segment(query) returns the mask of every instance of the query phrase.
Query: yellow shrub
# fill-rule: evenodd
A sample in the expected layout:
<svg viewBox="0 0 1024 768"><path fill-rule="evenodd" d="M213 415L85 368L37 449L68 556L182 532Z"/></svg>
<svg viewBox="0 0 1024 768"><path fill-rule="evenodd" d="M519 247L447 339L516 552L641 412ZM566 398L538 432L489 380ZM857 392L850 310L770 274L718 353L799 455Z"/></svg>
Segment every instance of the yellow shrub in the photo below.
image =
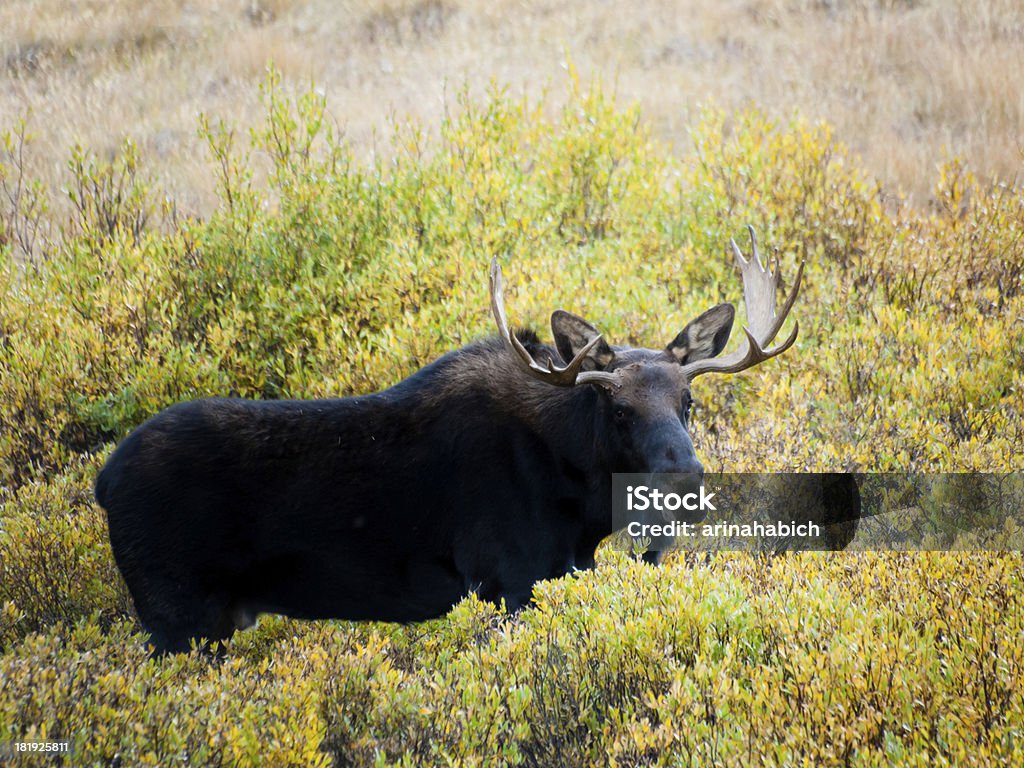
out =
<svg viewBox="0 0 1024 768"><path fill-rule="evenodd" d="M67 764L346 765L977 765L1022 763L1024 635L1020 554L808 554L777 560L679 555L657 570L605 550L597 571L537 586L535 607L510 618L470 597L443 620L411 627L297 622L271 617L236 637L222 664L192 654L149 661L109 549L103 515L91 498L91 480L110 443L173 401L211 394L271 398L346 395L384 388L444 352L491 331L484 275L495 252L507 261L513 322L540 324L559 305L591 318L616 342L659 347L704 307L742 294L726 243L750 222L787 276L806 262L798 347L769 366L697 386L694 441L709 470L1024 471L1024 246L1021 190L983 187L955 162L940 171L935 209L927 214L882 204L879 192L824 125L776 124L754 111L729 116L710 110L693 129L694 155L680 161L652 140L635 108L620 109L599 87L574 83L569 103L552 119L542 105L493 93L482 104L465 99L432 143L415 127L395 129L395 160L365 168L325 129L323 103L311 94L289 103L273 75L266 86L268 120L251 156L235 150L230 128L203 121L222 195L221 211L207 221L166 221L162 227L133 146L107 165L78 152L71 164L75 219L38 264L16 264L9 238L0 235L0 741L69 738L75 749Z"/></svg>

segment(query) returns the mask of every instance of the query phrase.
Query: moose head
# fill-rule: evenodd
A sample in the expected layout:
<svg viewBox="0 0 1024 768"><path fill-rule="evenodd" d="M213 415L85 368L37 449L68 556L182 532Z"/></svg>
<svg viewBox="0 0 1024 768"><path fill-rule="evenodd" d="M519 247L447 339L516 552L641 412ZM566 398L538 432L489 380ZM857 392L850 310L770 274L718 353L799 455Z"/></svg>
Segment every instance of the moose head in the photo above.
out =
<svg viewBox="0 0 1024 768"><path fill-rule="evenodd" d="M503 300L503 279L497 259L492 260L490 275L491 308L502 340L527 373L536 379L558 387L592 387L598 391L598 435L613 460L613 471L699 475L704 474L688 432L691 404L691 381L706 373L737 373L779 355L794 344L799 328L796 322L786 341L769 348L788 316L799 291L803 269L801 263L791 291L780 312L776 313L776 290L779 284L778 264L763 264L753 228L748 226L753 256L746 260L733 239L731 245L742 276L748 322L740 348L719 358L730 336L735 313L732 304L722 303L699 315L661 350L608 345L594 326L585 319L562 309L554 312L550 320L559 361L552 360L553 355L532 353L509 328Z"/></svg>

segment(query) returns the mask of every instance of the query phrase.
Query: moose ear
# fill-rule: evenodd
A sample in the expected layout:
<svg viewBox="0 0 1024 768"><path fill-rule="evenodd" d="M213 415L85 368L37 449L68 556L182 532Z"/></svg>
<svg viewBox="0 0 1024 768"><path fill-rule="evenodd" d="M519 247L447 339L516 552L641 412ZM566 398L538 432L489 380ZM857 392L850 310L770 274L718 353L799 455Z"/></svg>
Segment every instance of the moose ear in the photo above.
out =
<svg viewBox="0 0 1024 768"><path fill-rule="evenodd" d="M698 360L715 357L723 350L729 338L734 318L735 310L731 304L723 303L708 310L688 324L667 347L667 351L671 353L681 365Z"/></svg>
<svg viewBox="0 0 1024 768"><path fill-rule="evenodd" d="M551 325L556 348L564 363L570 362L576 354L600 334L597 329L583 318L563 310L556 310L551 317ZM583 368L589 370L606 367L613 359L614 353L602 338L589 352Z"/></svg>

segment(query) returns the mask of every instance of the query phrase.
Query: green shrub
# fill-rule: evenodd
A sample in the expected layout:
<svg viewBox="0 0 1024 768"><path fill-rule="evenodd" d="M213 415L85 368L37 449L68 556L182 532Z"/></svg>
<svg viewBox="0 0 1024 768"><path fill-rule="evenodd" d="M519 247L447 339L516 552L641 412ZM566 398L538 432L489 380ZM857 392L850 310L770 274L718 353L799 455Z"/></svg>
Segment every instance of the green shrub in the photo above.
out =
<svg viewBox="0 0 1024 768"><path fill-rule="evenodd" d="M4 649L24 635L60 622L71 624L87 617L105 627L115 619L130 616L130 598L114 562L109 543L105 516L92 497L91 480L98 469L99 461L79 462L65 473L45 483L30 483L0 502L0 601L5 619L0 627L0 649Z"/></svg>
<svg viewBox="0 0 1024 768"><path fill-rule="evenodd" d="M787 277L806 262L798 347L768 366L699 384L693 439L709 470L1024 470L1023 194L1016 187L983 187L956 162L941 169L933 211L923 213L888 203L824 125L772 122L756 110L727 116L710 109L693 129L694 153L680 160L653 141L635 108L620 108L597 84L585 88L574 75L562 110L495 92L481 103L463 97L434 140L417 126L395 128L392 160L362 165L328 129L322 101L311 93L292 100L273 73L264 88L268 118L245 150L230 127L203 119L222 206L208 221L175 220L158 201L132 144L108 164L80 150L69 165L72 216L59 239L27 262L15 258L46 204L35 196L0 219L0 463L0 741L67 737L74 742L73 765L425 765L975 765L1021 763L1023 641L1020 554L805 555L772 562L723 555L708 563L683 555L654 570L605 550L597 571L537 586L535 607L510 618L470 597L444 619L412 627L297 622L271 616L236 636L220 664L196 654L150 660L110 552L103 514L90 495L95 472L114 441L171 402L211 394L265 398L349 395L386 387L444 352L491 331L484 276L493 253L506 260L513 322L541 324L558 305L590 317L616 342L660 346L707 305L742 296L726 242L750 222Z"/></svg>
<svg viewBox="0 0 1024 768"><path fill-rule="evenodd" d="M195 654L151 661L130 625L118 621L103 633L92 620L30 636L0 658L0 732L10 739L71 738L75 765L144 764L162 765L179 760L212 765L421 765L425 764L594 765L766 765L1015 764L1022 757L1019 733L1024 714L1021 558L1017 555L927 554L800 555L775 562L723 555L710 566L687 567L677 561L657 570L619 556L607 558L598 571L541 585L536 606L510 619L470 597L445 620L414 627L271 621L241 637L220 665ZM267 644L270 655L251 654L252 646Z"/></svg>

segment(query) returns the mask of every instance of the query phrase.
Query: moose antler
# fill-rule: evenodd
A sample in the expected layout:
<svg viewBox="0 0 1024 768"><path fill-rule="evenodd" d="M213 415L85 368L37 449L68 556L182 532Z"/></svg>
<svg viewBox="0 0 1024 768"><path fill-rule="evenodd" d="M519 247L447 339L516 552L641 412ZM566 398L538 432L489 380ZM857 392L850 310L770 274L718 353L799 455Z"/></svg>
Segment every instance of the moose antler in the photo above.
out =
<svg viewBox="0 0 1024 768"><path fill-rule="evenodd" d="M522 363L529 374L538 380L558 386L568 387L590 383L616 387L620 385L620 377L615 374L601 371L582 371L583 364L588 354L602 338L597 335L579 351L568 364L563 367L556 366L549 360L546 365L539 364L514 334L510 332L504 305L502 272L496 256L492 259L490 271L490 292L491 308L500 334L506 345Z"/></svg>
<svg viewBox="0 0 1024 768"><path fill-rule="evenodd" d="M773 341L790 312L800 288L803 270L803 262L799 266L791 293L782 308L781 314L776 315L776 289L779 283L778 260L773 271L770 265L762 264L753 227L747 225L752 245L752 257L748 260L744 258L735 240L731 240L732 248L742 274L748 324L743 328L746 338L739 349L723 357L699 360L682 366L682 371L689 379L705 373L736 373L752 367L780 354L792 346L797 337L799 326L796 321L788 338L782 343L770 348L764 348Z"/></svg>

